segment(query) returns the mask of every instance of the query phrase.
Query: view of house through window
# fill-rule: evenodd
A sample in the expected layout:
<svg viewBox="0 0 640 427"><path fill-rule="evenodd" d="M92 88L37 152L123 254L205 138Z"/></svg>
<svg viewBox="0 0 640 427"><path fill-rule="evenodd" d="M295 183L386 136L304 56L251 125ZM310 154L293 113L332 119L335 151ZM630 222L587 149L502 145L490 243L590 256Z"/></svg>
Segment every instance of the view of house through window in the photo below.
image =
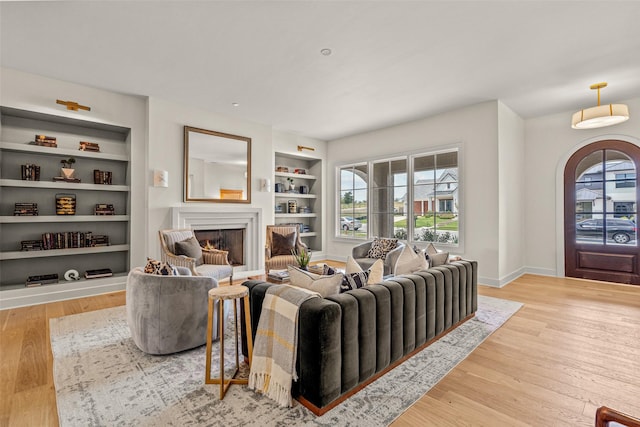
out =
<svg viewBox="0 0 640 427"><path fill-rule="evenodd" d="M367 239L377 236L382 237L393 237L414 242L437 242L455 245L459 244L459 208L458 149L432 154L407 155L400 157L373 161L366 164L343 166L339 168L340 182L339 236ZM370 189L370 198L367 202L367 189Z"/></svg>

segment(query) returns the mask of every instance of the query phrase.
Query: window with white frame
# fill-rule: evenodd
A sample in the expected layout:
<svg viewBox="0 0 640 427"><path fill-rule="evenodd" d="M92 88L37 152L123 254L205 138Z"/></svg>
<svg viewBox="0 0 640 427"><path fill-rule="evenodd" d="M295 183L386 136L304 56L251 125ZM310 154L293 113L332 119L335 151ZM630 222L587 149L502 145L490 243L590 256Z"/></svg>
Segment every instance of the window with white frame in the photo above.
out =
<svg viewBox="0 0 640 427"><path fill-rule="evenodd" d="M340 186L339 194L338 225L337 236L366 239L377 237L393 237L412 242L436 242L457 246L459 242L459 227L460 217L458 148L439 152L408 155L385 159L373 160L366 163L338 167Z"/></svg>

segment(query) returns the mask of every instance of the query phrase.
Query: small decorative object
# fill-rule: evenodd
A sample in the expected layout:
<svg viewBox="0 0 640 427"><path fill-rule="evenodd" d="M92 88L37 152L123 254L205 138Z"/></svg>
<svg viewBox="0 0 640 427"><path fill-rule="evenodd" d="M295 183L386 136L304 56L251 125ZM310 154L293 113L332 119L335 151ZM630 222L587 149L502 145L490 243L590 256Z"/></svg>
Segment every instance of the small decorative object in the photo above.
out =
<svg viewBox="0 0 640 427"><path fill-rule="evenodd" d="M40 181L40 166L32 164L26 164L21 166L21 176L22 180L33 181Z"/></svg>
<svg viewBox="0 0 640 427"><path fill-rule="evenodd" d="M38 216L38 207L37 203L18 202L20 203L15 203L14 210L14 216Z"/></svg>
<svg viewBox="0 0 640 427"><path fill-rule="evenodd" d="M283 213L283 209L282 205L278 204L276 205L275 206L275 213Z"/></svg>
<svg viewBox="0 0 640 427"><path fill-rule="evenodd" d="M110 171L105 171L97 170L97 169L93 171L94 179L94 184L102 184L111 185L112 183L112 172Z"/></svg>
<svg viewBox="0 0 640 427"><path fill-rule="evenodd" d="M297 201L295 200L289 200L288 203L288 213L297 213Z"/></svg>
<svg viewBox="0 0 640 427"><path fill-rule="evenodd" d="M289 171L288 167L284 166L277 166L276 168L276 172L281 172L288 173Z"/></svg>
<svg viewBox="0 0 640 427"><path fill-rule="evenodd" d="M76 194L66 194L60 193L56 195L56 215L75 215L76 207Z"/></svg>
<svg viewBox="0 0 640 427"><path fill-rule="evenodd" d="M44 250L43 244L43 240L24 240L26 241L21 241L21 251L29 251L40 250Z"/></svg>
<svg viewBox="0 0 640 427"><path fill-rule="evenodd" d="M294 173L297 174L306 174L306 170L301 168L296 168L295 170L294 168Z"/></svg>
<svg viewBox="0 0 640 427"><path fill-rule="evenodd" d="M66 106L67 110L75 111L82 110L89 111L92 109L91 108L87 106L81 105L74 101L65 101L57 99L56 102L57 104L64 105Z"/></svg>
<svg viewBox="0 0 640 427"><path fill-rule="evenodd" d="M289 177L287 178L286 178L288 182L288 186L290 191L293 191L295 188L295 186L293 178Z"/></svg>
<svg viewBox="0 0 640 427"><path fill-rule="evenodd" d="M43 146L57 148L57 142L56 137L49 136L38 134L36 134L35 137L33 144L40 146Z"/></svg>
<svg viewBox="0 0 640 427"><path fill-rule="evenodd" d="M107 277L111 277L113 274L111 269L107 268L103 269L87 270L85 273L85 278L89 279L94 278Z"/></svg>
<svg viewBox="0 0 640 427"><path fill-rule="evenodd" d="M283 183L275 183L275 192L277 193L281 193L285 192L284 185Z"/></svg>
<svg viewBox="0 0 640 427"><path fill-rule="evenodd" d="M61 169L62 173L62 176L67 179L72 179L75 171L76 170L72 168L72 165L76 162L75 158L71 157L71 158L61 160L60 163L63 165Z"/></svg>
<svg viewBox="0 0 640 427"><path fill-rule="evenodd" d="M90 142L83 141L79 141L79 150L84 151L96 152L100 152L100 149L99 144Z"/></svg>
<svg viewBox="0 0 640 427"><path fill-rule="evenodd" d="M301 250L296 250L294 249L291 251L294 256L299 267L304 270L307 270L311 257L311 252L303 248L299 249Z"/></svg>
<svg viewBox="0 0 640 427"><path fill-rule="evenodd" d="M301 185L299 188L300 195L301 194L308 194L309 191L308 186L304 185Z"/></svg>
<svg viewBox="0 0 640 427"><path fill-rule="evenodd" d="M97 215L115 215L115 210L113 204L97 204L95 205L94 214Z"/></svg>
<svg viewBox="0 0 640 427"><path fill-rule="evenodd" d="M66 271L64 275L65 280L69 281L78 280L80 279L80 276L78 271L73 269L69 269L71 270Z"/></svg>

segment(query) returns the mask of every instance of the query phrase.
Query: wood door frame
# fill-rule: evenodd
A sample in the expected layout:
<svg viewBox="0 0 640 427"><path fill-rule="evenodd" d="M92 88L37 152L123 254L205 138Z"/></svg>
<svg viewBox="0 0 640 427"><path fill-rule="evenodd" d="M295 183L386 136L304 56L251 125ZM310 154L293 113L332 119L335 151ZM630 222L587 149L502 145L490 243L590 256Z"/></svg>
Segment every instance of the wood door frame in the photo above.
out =
<svg viewBox="0 0 640 427"><path fill-rule="evenodd" d="M629 247L605 244L589 246L588 249L592 249L592 255L597 256L598 252L612 255L609 262L622 262L623 258L628 257L631 252L635 252L632 264L634 265L632 273L620 273L612 271L602 272L582 270L578 271L578 257L592 256L587 254L586 247L579 255L582 245L576 242L575 211L575 169L584 158L594 152L606 150L615 150L624 153L635 163L636 171L636 212L638 211L640 199L640 147L632 142L616 139L600 139L586 144L572 153L564 165L562 176L563 194L562 193L563 219L564 230L562 234L565 276L600 280L606 280L624 283L640 284L640 269L638 265L639 250L638 245L634 246L635 251ZM574 272L574 276L568 275ZM603 179L607 178L603 174Z"/></svg>

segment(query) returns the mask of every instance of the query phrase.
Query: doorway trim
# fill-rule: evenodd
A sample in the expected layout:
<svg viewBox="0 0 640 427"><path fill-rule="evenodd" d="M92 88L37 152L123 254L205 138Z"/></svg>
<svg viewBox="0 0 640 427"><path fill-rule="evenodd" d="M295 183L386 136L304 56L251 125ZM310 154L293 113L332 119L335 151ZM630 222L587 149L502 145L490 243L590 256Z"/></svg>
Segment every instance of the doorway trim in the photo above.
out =
<svg viewBox="0 0 640 427"><path fill-rule="evenodd" d="M574 146L562 156L557 165L556 170L556 213L555 217L556 239L556 277L565 277L565 248L564 241L565 237L564 220L564 172L568 161L574 153L586 146L593 143L604 140L615 139L631 143L640 147L640 139L628 135L614 134L603 134L583 140Z"/></svg>

